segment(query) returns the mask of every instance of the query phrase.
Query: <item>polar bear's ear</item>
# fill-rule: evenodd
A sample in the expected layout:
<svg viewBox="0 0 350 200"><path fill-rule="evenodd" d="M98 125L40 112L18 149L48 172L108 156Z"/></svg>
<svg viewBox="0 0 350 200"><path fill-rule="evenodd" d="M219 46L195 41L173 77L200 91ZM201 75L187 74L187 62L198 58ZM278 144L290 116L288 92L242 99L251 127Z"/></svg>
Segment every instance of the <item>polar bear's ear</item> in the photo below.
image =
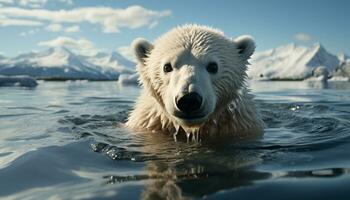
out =
<svg viewBox="0 0 350 200"><path fill-rule="evenodd" d="M144 63L145 60L144 59L148 57L150 52L153 48L153 45L144 39L142 38L138 38L133 41L131 46L137 59L140 63Z"/></svg>
<svg viewBox="0 0 350 200"><path fill-rule="evenodd" d="M239 51L238 51L242 58L246 60L248 60L254 52L256 46L253 37L248 35L243 35L241 36L240 36L235 39L234 38L234 43L235 43Z"/></svg>

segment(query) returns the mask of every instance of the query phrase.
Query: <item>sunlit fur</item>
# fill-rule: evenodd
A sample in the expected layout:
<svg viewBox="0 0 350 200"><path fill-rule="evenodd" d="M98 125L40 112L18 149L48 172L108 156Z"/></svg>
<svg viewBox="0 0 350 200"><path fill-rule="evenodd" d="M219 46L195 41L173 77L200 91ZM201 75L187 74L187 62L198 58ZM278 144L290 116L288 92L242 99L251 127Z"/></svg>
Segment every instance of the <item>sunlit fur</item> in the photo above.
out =
<svg viewBox="0 0 350 200"><path fill-rule="evenodd" d="M255 48L252 38L248 36L242 36L233 40L224 36L221 31L204 26L196 25L185 25L173 29L156 40L153 45L142 39L135 40L133 46L138 62L137 68L143 88L134 108L129 117L126 126L136 131L145 132L164 132L174 134L180 129L188 133L199 133L203 135L261 133L264 125L257 112L254 104L245 83L247 76L246 71L249 59ZM199 91L206 102L204 110L208 114L204 121L195 125L185 123L173 116L174 104L174 98L188 88ZM206 64L212 61L218 62L219 70L217 74L211 74L206 71ZM174 71L167 74L163 72L163 65L170 61L174 63Z"/></svg>

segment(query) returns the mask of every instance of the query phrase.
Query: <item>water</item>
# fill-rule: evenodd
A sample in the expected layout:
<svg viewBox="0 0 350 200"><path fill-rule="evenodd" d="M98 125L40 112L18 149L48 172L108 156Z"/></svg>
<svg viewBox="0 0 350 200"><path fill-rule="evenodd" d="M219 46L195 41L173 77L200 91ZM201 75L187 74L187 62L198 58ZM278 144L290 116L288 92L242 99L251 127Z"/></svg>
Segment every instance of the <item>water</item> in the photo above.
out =
<svg viewBox="0 0 350 200"><path fill-rule="evenodd" d="M198 198L223 199L271 198L276 199L349 199L350 192L350 83L345 82L323 85L304 82L252 82L251 86L263 115L264 120L268 126L262 138L224 138L213 141L203 139L201 143L189 142L179 136L176 143L171 135L153 134L139 135L130 133L121 126L139 93L138 87L122 87L112 82L44 82L34 89L7 87L0 88L0 198L19 199L137 199L141 198L146 199L194 199Z"/></svg>

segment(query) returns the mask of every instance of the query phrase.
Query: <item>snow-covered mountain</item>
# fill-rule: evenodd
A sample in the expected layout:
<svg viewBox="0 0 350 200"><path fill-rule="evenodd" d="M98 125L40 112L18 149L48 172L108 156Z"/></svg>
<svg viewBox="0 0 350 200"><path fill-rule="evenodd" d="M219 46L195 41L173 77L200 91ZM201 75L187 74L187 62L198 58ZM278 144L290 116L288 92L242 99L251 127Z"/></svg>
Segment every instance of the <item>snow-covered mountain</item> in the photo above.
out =
<svg viewBox="0 0 350 200"><path fill-rule="evenodd" d="M120 73L130 73L135 72L135 63L127 59L118 53L116 52L108 53L102 52L98 52L95 56L85 57L89 62L95 65L100 66L104 66L105 68L109 68L109 69L118 71Z"/></svg>
<svg viewBox="0 0 350 200"><path fill-rule="evenodd" d="M345 59L347 60L341 60L340 66L337 68L334 74L334 76L348 77L346 78L350 79L350 59Z"/></svg>
<svg viewBox="0 0 350 200"><path fill-rule="evenodd" d="M39 52L32 52L19 55L13 58L0 57L0 75L28 75L36 78L47 79L78 79L101 80L117 80L121 74L127 74L123 77L130 77L126 75L135 73L135 63L125 58L117 52L108 53L100 52L93 56L85 56L76 54L65 48L61 47L47 49L47 50ZM348 68L348 63L342 67L341 74L339 70L341 63L345 63L348 57L344 54L338 55L338 57L328 53L322 45L316 44L309 47L299 46L293 44L289 44L284 46L279 47L254 54L249 62L252 64L249 68L248 75L254 79L304 79L312 76L313 72L316 68L321 66L328 70L330 75L340 76L347 76ZM340 73L335 73L337 68Z"/></svg>
<svg viewBox="0 0 350 200"><path fill-rule="evenodd" d="M340 62L340 63L345 62L348 60L350 60L350 56L342 52L343 53L339 53L338 56L337 56Z"/></svg>
<svg viewBox="0 0 350 200"><path fill-rule="evenodd" d="M251 65L249 68L248 74L251 78L256 79L303 79L307 78L311 76L313 71L316 67L323 66L331 73L339 66L339 59L335 56L327 52L325 48L320 44L315 44L309 47L299 46L292 44L287 45L283 46L257 53L253 55L250 61Z"/></svg>
<svg viewBox="0 0 350 200"><path fill-rule="evenodd" d="M105 53L100 53L94 56L89 57L80 55L78 55L63 47L55 47L39 52L34 52L18 55L17 57L0 60L0 74L5 75L27 75L38 78L47 79L78 79L101 80L116 80L121 73L132 73L135 64L131 62L127 62L127 60L117 53L113 53L109 54ZM112 56L116 54L116 56Z"/></svg>

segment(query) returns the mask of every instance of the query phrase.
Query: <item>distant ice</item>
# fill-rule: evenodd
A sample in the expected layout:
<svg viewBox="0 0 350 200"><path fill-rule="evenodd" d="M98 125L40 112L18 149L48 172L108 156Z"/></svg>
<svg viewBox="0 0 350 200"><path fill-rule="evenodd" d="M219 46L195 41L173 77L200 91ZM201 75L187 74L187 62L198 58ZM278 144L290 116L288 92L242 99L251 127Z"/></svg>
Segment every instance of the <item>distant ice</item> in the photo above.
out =
<svg viewBox="0 0 350 200"><path fill-rule="evenodd" d="M124 85L136 85L140 84L138 82L138 75L136 74L121 74L119 77L118 82L119 84Z"/></svg>
<svg viewBox="0 0 350 200"><path fill-rule="evenodd" d="M345 60L341 61L340 66L336 69L335 76L347 77L349 80L350 76L350 59Z"/></svg>
<svg viewBox="0 0 350 200"><path fill-rule="evenodd" d="M36 87L38 84L36 80L28 76L4 76L0 75L0 86L12 86L29 87Z"/></svg>
<svg viewBox="0 0 350 200"><path fill-rule="evenodd" d="M346 54L343 52L341 53L339 53L338 56L337 56L340 62L347 62L345 61L350 60L350 56Z"/></svg>
<svg viewBox="0 0 350 200"><path fill-rule="evenodd" d="M349 77L339 76L334 76L327 81L335 81L333 82L338 81L336 82L340 81L338 82L343 81L350 81Z"/></svg>

